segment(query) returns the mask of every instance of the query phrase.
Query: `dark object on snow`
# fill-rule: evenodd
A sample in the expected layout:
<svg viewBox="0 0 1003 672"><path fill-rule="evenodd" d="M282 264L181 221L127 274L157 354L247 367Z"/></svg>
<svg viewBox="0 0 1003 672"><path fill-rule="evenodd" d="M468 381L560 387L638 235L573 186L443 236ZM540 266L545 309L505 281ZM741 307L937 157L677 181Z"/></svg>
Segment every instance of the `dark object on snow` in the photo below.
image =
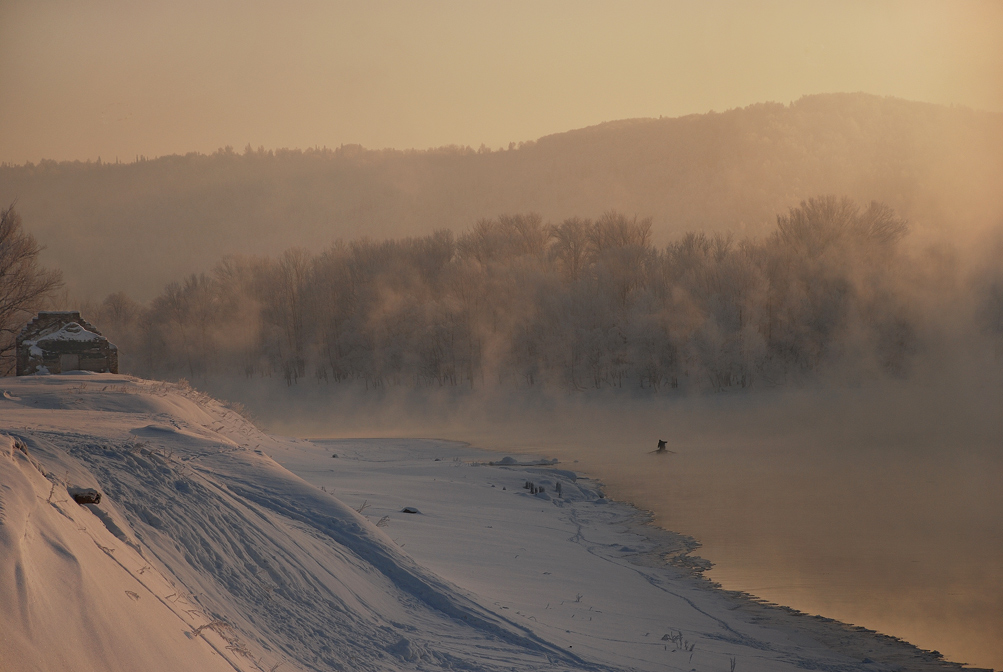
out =
<svg viewBox="0 0 1003 672"><path fill-rule="evenodd" d="M495 462L493 461L486 463L490 466L546 466L558 464L558 458L547 459L543 459L532 461L520 462L510 456L506 456L502 460Z"/></svg>
<svg viewBox="0 0 1003 672"><path fill-rule="evenodd" d="M415 514L419 514L421 513L418 509L414 507L406 506L401 511L402 513Z"/></svg>
<svg viewBox="0 0 1003 672"><path fill-rule="evenodd" d="M92 488L82 488L72 487L67 489L70 495L76 503L83 505L84 504L99 504L102 496L100 492Z"/></svg>
<svg viewBox="0 0 1003 672"><path fill-rule="evenodd" d="M20 376L43 373L57 374L75 370L112 373L118 374L118 350L94 326L82 318L78 311L43 311L22 329L16 340L16 375Z"/></svg>
<svg viewBox="0 0 1003 672"><path fill-rule="evenodd" d="M338 455L336 454L332 454L331 458L338 458Z"/></svg>

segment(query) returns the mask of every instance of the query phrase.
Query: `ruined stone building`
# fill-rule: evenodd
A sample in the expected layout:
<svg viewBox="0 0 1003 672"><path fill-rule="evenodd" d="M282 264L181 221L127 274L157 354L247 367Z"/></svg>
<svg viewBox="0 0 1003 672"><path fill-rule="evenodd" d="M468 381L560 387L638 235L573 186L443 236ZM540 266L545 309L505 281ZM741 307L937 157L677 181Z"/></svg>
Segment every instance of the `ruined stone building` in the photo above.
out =
<svg viewBox="0 0 1003 672"><path fill-rule="evenodd" d="M118 348L109 342L95 327L81 317L78 311L48 311L42 312L23 328L16 340L16 376L44 373L56 374L75 370L118 373Z"/></svg>

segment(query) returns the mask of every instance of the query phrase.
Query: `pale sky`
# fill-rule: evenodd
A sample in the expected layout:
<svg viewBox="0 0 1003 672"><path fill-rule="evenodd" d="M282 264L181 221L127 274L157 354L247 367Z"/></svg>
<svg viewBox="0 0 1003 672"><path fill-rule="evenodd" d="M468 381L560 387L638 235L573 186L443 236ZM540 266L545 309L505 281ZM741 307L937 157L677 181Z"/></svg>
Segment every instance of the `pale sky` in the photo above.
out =
<svg viewBox="0 0 1003 672"><path fill-rule="evenodd" d="M0 161L19 163L47 158L115 161L193 151L211 152L223 146L306 147L357 143L369 147L424 148L451 144L494 147L621 118L673 116L734 108L762 101L789 102L809 93L856 91L1003 112L1003 1L776 1L669 2L503 1L494 2L249 0L0 0Z"/></svg>

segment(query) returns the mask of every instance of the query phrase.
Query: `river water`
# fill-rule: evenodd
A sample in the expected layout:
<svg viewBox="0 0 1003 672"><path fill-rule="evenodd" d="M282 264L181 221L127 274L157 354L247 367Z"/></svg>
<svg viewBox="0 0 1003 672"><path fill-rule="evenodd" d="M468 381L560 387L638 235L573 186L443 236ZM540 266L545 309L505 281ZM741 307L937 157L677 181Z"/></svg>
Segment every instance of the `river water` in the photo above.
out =
<svg viewBox="0 0 1003 672"><path fill-rule="evenodd" d="M703 544L695 553L715 563L707 576L730 589L745 591L768 600L893 635L962 663L1003 669L1003 388L998 385L884 385L835 391L825 389L653 399L649 397L507 398L473 404L396 402L300 401L300 412L324 420L308 426L302 416L287 415L270 429L316 436L421 436L458 439L501 452L530 453L559 458L564 465L601 478L611 496L653 512L656 524L694 537ZM653 454L658 439L666 439L673 454Z"/></svg>
<svg viewBox="0 0 1003 672"><path fill-rule="evenodd" d="M586 470L605 475L613 497L626 499L655 512L658 525L696 537L704 546L697 552L716 564L708 576L729 588L743 590L774 602L896 635L926 648L939 650L952 660L1003 668L1003 460L967 445L946 456L913 453L895 446L880 446L866 454L829 454L824 446L755 440L707 442L650 465L614 465L601 456L582 456Z"/></svg>
<svg viewBox="0 0 1003 672"><path fill-rule="evenodd" d="M471 438L485 447L551 454L605 480L611 495L653 512L658 526L695 537L703 545L696 553L715 563L707 576L730 589L742 590L777 603L894 635L958 662L1003 670L1003 408L997 395L957 398L869 390L838 394L778 395L762 400L728 398L635 406L614 411L584 407L556 415L542 442L531 435L543 423L510 421L507 430L481 432ZM667 440L674 454L648 454L660 437Z"/></svg>

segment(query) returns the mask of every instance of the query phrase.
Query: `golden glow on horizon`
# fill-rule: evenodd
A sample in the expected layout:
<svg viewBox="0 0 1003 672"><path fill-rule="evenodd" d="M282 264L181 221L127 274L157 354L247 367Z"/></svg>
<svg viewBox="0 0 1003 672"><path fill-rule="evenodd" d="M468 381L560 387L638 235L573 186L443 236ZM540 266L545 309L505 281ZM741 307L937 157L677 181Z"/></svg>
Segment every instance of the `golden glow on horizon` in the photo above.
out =
<svg viewBox="0 0 1003 672"><path fill-rule="evenodd" d="M857 91L1003 112L1003 1L899 2L521 2L489 3L433 2L341 3L307 0L289 3L216 0L135 3L124 0L7 0L0 9L0 160L17 163L44 158L121 160L191 151L211 152L222 146L304 147L358 143L368 147L497 146L615 119L682 115L770 101L788 102L811 92Z"/></svg>

